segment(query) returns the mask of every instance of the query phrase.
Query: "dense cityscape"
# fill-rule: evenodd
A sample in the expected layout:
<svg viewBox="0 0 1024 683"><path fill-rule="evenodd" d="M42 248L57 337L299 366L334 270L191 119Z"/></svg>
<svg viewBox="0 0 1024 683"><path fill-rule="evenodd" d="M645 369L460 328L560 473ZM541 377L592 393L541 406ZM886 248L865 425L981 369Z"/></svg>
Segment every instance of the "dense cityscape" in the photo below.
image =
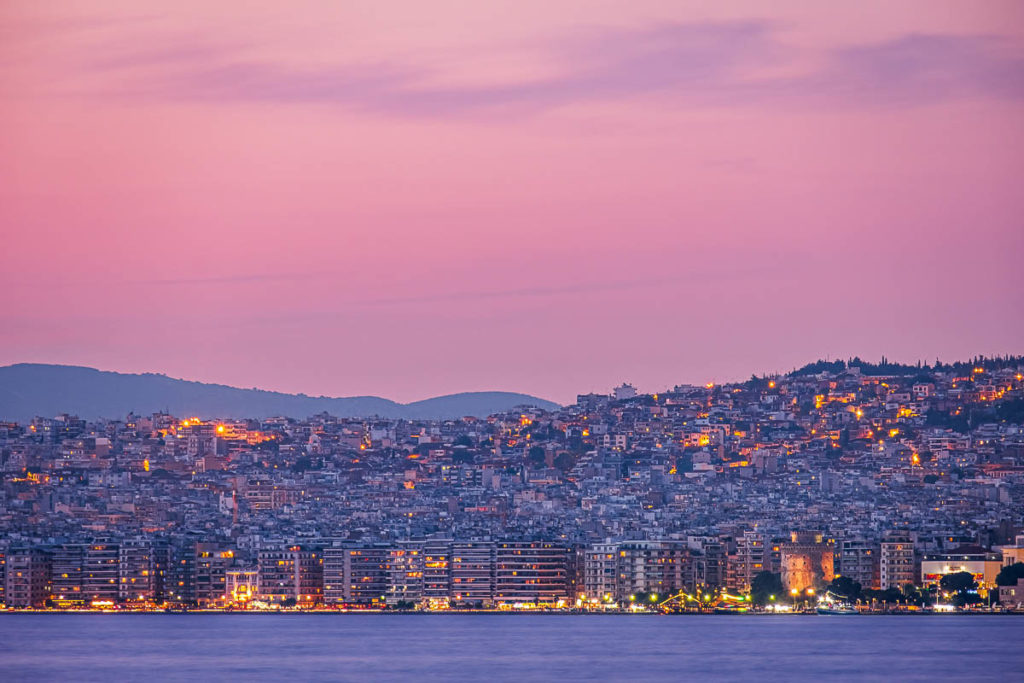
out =
<svg viewBox="0 0 1024 683"><path fill-rule="evenodd" d="M0 600L8 610L375 610L800 611L830 606L861 611L1016 610L1024 598L1024 357L1006 357L943 365L818 361L793 372L731 384L682 385L647 395L624 383L609 394L581 394L573 405L550 411L527 407L486 417L428 421L338 418L330 415L234 420L155 413L91 423L68 414L0 424L0 463L4 477L0 505Z"/></svg>

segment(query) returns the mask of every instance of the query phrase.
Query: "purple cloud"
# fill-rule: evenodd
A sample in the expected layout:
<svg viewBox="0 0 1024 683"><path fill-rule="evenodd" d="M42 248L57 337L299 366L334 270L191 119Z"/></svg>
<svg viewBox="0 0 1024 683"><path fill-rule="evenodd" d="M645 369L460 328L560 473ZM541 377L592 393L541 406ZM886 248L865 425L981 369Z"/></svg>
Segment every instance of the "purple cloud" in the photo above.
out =
<svg viewBox="0 0 1024 683"><path fill-rule="evenodd" d="M917 104L966 97L981 96L1017 100L1024 97L1024 57L1019 50L1013 51L1005 40L996 36L952 36L910 35L879 44L841 49L834 54L831 67L825 74L833 85L834 93L852 98L890 101L894 103Z"/></svg>
<svg viewBox="0 0 1024 683"><path fill-rule="evenodd" d="M1018 100L1024 96L1024 57L997 36L911 35L876 44L839 48L830 53L819 70L799 77L751 77L752 70L792 52L775 35L769 22L745 21L702 24L668 24L641 30L598 31L571 37L548 52L556 75L540 79L499 85L437 87L428 83L429 70L388 63L301 68L231 57L231 51L201 43L183 43L137 55L116 55L94 66L124 73L122 95L192 100L335 104L399 116L422 117L464 115L485 111L527 113L583 102L620 100L655 94L665 101L688 105L742 105L830 102L858 105L884 104L910 106L962 98L987 97Z"/></svg>

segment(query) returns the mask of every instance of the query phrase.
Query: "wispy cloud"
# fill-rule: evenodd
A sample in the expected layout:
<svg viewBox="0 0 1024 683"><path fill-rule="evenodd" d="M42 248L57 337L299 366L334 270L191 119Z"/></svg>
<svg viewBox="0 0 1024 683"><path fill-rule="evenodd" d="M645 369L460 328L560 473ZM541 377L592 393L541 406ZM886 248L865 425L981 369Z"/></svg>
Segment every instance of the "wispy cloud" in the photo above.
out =
<svg viewBox="0 0 1024 683"><path fill-rule="evenodd" d="M821 74L821 86L828 80L832 94L854 98L880 100L903 104L920 104L965 97L982 96L1014 100L1024 99L1024 53L999 36L959 36L914 34L882 43L839 49L833 55L828 70Z"/></svg>
<svg viewBox="0 0 1024 683"><path fill-rule="evenodd" d="M908 35L884 42L836 48L816 61L821 65L798 76L757 76L759 67L793 56L770 21L740 21L723 23L665 24L638 30L600 30L571 35L544 48L552 76L510 83L442 86L444 72L390 61L301 67L243 57L246 51L197 40L108 55L92 61L92 68L106 71L117 79L116 95L181 100L335 104L362 110L408 117L467 115L483 112L534 112L578 103L625 100L654 94L669 104L735 106L799 102L910 106L970 97L1024 100L1024 58L1020 49L995 36Z"/></svg>
<svg viewBox="0 0 1024 683"><path fill-rule="evenodd" d="M22 278L3 283L3 287L32 289L45 288L51 289L87 287L91 286L120 287L134 287L147 286L164 287L221 284L256 284L293 281L304 281L330 275L324 272L309 272L307 273L252 273L232 275L139 279L129 279L113 280L109 279L41 280L34 280Z"/></svg>

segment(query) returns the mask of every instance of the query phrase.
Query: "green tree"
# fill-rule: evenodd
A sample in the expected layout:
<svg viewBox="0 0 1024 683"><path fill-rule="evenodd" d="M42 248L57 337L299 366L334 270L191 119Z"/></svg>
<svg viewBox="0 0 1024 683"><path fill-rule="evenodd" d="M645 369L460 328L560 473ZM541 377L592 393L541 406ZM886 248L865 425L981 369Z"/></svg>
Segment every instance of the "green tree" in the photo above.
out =
<svg viewBox="0 0 1024 683"><path fill-rule="evenodd" d="M962 607L962 606L984 602L984 599L976 593L965 591L954 595L951 600L952 604L958 607Z"/></svg>
<svg viewBox="0 0 1024 683"><path fill-rule="evenodd" d="M1020 579L1024 579L1024 563L1018 562L1005 566L998 574L996 578L996 584L999 586L1015 586Z"/></svg>
<svg viewBox="0 0 1024 683"><path fill-rule="evenodd" d="M863 599L869 601L873 600L881 603L890 604L894 604L899 602L905 598L898 588L891 587L885 590L869 589L863 591Z"/></svg>
<svg viewBox="0 0 1024 683"><path fill-rule="evenodd" d="M565 452L561 452L555 457L553 465L564 472L570 471L575 463L571 453Z"/></svg>
<svg viewBox="0 0 1024 683"><path fill-rule="evenodd" d="M780 575L769 571L762 571L755 576L751 583L751 598L754 603L758 605L764 605L770 602L773 595L777 598L783 595L784 589Z"/></svg>
<svg viewBox="0 0 1024 683"><path fill-rule="evenodd" d="M827 589L835 595L845 598L851 602L860 598L862 588L860 583L855 581L849 577L840 575L835 577L829 585Z"/></svg>
<svg viewBox="0 0 1024 683"><path fill-rule="evenodd" d="M978 587L973 575L969 572L963 571L944 575L940 581L940 587L946 592L959 594L974 590Z"/></svg>

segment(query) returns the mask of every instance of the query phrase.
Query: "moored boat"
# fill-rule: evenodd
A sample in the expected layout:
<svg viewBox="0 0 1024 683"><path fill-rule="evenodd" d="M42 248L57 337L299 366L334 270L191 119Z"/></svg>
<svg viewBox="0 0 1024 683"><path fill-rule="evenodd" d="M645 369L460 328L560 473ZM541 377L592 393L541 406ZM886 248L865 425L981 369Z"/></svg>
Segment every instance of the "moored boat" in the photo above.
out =
<svg viewBox="0 0 1024 683"><path fill-rule="evenodd" d="M818 614L829 615L849 615L858 614L858 611L852 605L835 603L830 605L821 605L816 610Z"/></svg>

